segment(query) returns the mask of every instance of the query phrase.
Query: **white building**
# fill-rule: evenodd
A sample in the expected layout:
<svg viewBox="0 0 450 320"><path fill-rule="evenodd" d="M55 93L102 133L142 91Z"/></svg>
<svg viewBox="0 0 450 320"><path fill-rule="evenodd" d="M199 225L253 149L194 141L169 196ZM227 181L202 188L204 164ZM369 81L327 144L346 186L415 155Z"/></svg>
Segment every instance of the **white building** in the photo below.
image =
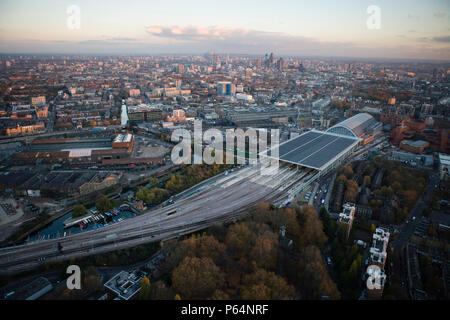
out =
<svg viewBox="0 0 450 320"><path fill-rule="evenodd" d="M354 216L356 211L356 207L355 204L351 203L345 203L343 207L343 212L339 214L339 222L341 223L345 223L347 226L347 239L348 237L353 224Z"/></svg>
<svg viewBox="0 0 450 320"><path fill-rule="evenodd" d="M122 127L126 127L128 123L129 119L128 116L127 107L123 100L121 115L121 125Z"/></svg>
<svg viewBox="0 0 450 320"><path fill-rule="evenodd" d="M383 296L382 295L386 281L387 276L383 269L382 269L378 267L370 267L370 265L367 269L366 273L367 277L367 294L368 298L375 299L379 299Z"/></svg>
<svg viewBox="0 0 450 320"><path fill-rule="evenodd" d="M237 93L236 95L236 99L239 100L249 101L253 101L253 99L252 95L245 94L241 93Z"/></svg>
<svg viewBox="0 0 450 320"><path fill-rule="evenodd" d="M446 154L439 154L439 165L440 179L444 181L446 181L449 177L450 171L449 173L450 167L450 156Z"/></svg>
<svg viewBox="0 0 450 320"><path fill-rule="evenodd" d="M387 256L387 248L390 236L390 233L385 229L381 228L377 228L373 235L372 244L370 248L370 256L371 264L380 266L383 270L386 262Z"/></svg>

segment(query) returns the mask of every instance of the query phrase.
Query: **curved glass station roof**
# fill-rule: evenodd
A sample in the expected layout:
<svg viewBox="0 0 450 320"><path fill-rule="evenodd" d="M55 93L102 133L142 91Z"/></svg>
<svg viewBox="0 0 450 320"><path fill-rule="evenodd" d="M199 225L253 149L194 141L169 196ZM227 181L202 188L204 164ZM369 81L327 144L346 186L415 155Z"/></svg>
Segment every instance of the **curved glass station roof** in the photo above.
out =
<svg viewBox="0 0 450 320"><path fill-rule="evenodd" d="M370 114L366 113L360 113L334 126L326 131L327 132L354 137L360 137L364 135L368 130L374 126L377 122Z"/></svg>

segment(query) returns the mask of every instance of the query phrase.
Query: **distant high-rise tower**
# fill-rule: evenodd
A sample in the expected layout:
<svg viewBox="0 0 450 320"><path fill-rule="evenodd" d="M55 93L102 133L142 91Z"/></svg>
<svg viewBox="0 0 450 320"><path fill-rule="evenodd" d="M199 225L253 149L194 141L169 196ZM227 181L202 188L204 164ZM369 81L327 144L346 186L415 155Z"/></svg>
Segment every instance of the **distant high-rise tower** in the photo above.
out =
<svg viewBox="0 0 450 320"><path fill-rule="evenodd" d="M234 96L236 92L236 86L230 82L218 82L217 87L217 94L223 96Z"/></svg>
<svg viewBox="0 0 450 320"><path fill-rule="evenodd" d="M273 66L272 65L274 64L274 55L272 52L269 57L269 68Z"/></svg>
<svg viewBox="0 0 450 320"><path fill-rule="evenodd" d="M258 58L255 60L255 64L256 68L260 69L261 67L261 60L262 59Z"/></svg>
<svg viewBox="0 0 450 320"><path fill-rule="evenodd" d="M184 73L184 65L177 65L174 69L175 72L179 74Z"/></svg>
<svg viewBox="0 0 450 320"><path fill-rule="evenodd" d="M121 119L121 125L122 127L126 127L128 123L129 120L127 107L124 100L122 102Z"/></svg>
<svg viewBox="0 0 450 320"><path fill-rule="evenodd" d="M285 62L283 58L280 58L277 62L277 67L279 71L282 71L283 70L285 66Z"/></svg>

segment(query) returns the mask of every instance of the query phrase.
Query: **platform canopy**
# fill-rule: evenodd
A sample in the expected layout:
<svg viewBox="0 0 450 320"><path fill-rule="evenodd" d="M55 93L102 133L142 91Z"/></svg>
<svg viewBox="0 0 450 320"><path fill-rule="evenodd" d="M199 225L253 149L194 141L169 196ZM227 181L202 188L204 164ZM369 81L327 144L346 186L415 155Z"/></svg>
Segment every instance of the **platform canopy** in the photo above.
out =
<svg viewBox="0 0 450 320"><path fill-rule="evenodd" d="M360 139L352 137L331 133L313 130L304 133L297 137L289 140L279 145L279 160L285 162L322 171L338 160L359 143ZM268 151L267 155L271 158L271 151Z"/></svg>

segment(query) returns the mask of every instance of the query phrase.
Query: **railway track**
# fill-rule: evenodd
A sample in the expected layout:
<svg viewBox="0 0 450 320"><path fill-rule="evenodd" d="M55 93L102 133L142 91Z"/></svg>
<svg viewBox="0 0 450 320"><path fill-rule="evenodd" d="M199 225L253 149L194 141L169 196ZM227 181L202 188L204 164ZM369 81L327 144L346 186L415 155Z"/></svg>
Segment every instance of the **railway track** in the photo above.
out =
<svg viewBox="0 0 450 320"><path fill-rule="evenodd" d="M240 217L246 208L262 200L267 201L276 201L285 194L286 190L280 192L280 186L287 183L282 178L291 178L296 176L284 168L272 176L261 176L258 168L252 168L244 167L246 180L241 179L240 169L225 178L219 179L207 188L203 188L197 192L168 206L150 211L142 215L94 230L88 231L63 238L37 241L13 247L0 248L0 273L13 273L33 268L42 263L59 261L112 251L150 242L158 241L203 229L217 223ZM294 179L287 182L290 186L298 180ZM176 211L172 216L167 214Z"/></svg>

